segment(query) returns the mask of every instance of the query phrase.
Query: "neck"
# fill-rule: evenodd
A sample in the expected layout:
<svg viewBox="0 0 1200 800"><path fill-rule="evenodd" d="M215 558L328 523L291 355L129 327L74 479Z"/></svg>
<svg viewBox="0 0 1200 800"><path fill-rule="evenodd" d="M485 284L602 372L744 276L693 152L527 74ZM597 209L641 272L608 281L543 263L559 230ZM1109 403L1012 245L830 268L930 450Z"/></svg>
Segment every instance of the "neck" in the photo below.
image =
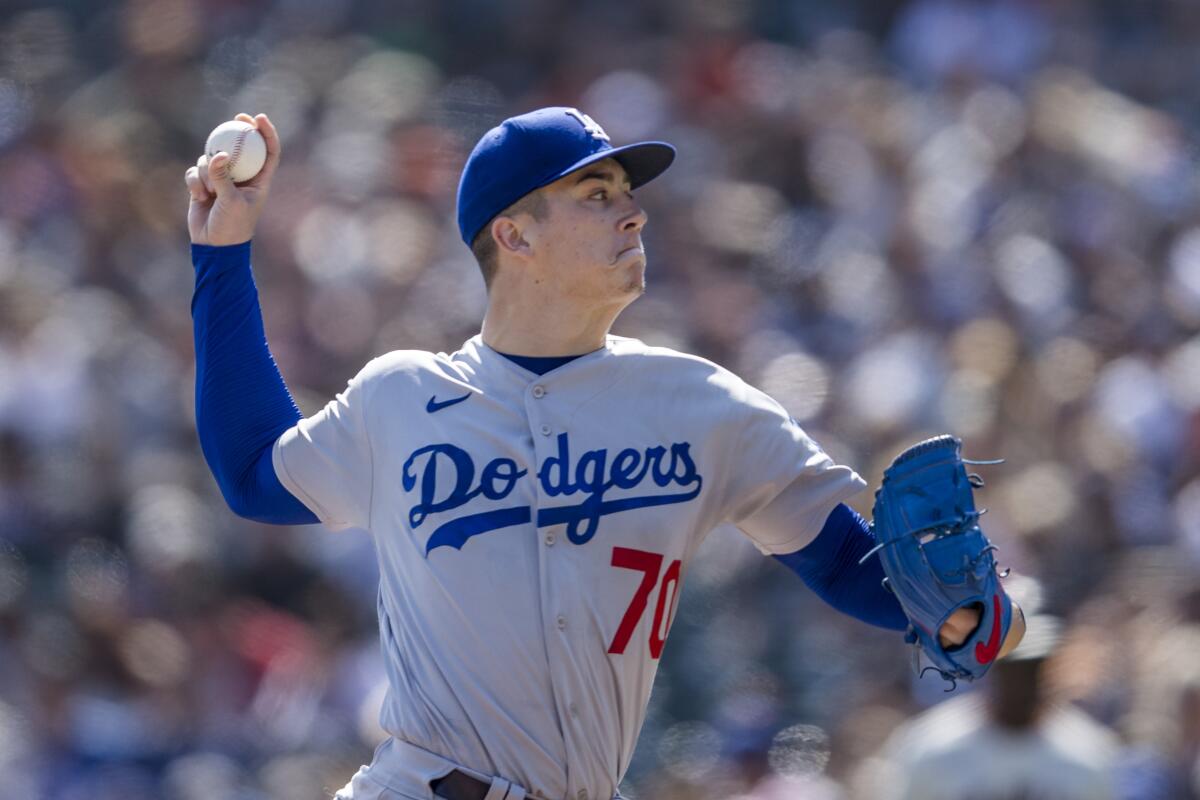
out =
<svg viewBox="0 0 1200 800"><path fill-rule="evenodd" d="M575 298L542 296L537 292L516 292L494 284L491 291L482 330L483 341L495 351L515 355L551 357L585 354L603 347L612 324L625 306L624 302L601 306L579 302Z"/></svg>

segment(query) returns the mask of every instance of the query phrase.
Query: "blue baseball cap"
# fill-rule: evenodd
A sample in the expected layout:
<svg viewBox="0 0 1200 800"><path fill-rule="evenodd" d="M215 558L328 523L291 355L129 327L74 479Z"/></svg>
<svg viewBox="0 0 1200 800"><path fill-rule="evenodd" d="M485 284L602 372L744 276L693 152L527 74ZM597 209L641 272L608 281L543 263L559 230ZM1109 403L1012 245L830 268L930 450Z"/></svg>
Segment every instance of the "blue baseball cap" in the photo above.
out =
<svg viewBox="0 0 1200 800"><path fill-rule="evenodd" d="M626 170L632 188L636 189L664 172L676 156L674 146L658 141L642 142L614 148L602 128L587 115L576 109L567 107L547 107L508 119L485 134L475 146L463 169L457 193L458 223L463 240L469 246L481 230L499 213L527 194L589 164L612 157Z"/></svg>

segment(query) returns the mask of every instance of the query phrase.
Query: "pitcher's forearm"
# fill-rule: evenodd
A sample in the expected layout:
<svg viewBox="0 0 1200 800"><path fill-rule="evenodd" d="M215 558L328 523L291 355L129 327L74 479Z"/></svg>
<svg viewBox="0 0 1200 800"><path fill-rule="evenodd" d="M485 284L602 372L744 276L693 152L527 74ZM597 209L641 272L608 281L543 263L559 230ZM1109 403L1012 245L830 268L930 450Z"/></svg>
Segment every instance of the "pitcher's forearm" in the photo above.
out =
<svg viewBox="0 0 1200 800"><path fill-rule="evenodd" d="M265 336L257 292L250 267L251 243L222 247L192 245L192 257L197 276L192 306L196 360L196 420L202 451L228 505L239 515L265 522L295 524L316 522L316 516L281 485L270 463L272 447L280 435L302 418L270 353Z"/></svg>
<svg viewBox="0 0 1200 800"><path fill-rule="evenodd" d="M907 619L894 595L882 587L883 571L877 558L861 562L862 556L869 552L875 543L868 524L848 506L840 503L830 514L822 530L815 540L797 552L774 557L795 572L820 597L835 609L875 626L902 631L907 625Z"/></svg>

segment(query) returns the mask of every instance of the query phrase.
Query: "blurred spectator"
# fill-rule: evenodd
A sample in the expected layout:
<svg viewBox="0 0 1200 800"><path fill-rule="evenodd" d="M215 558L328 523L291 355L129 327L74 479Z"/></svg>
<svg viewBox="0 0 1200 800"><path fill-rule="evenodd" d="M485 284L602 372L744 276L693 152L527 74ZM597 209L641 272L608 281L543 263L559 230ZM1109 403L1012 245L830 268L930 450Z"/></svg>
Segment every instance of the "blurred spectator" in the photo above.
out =
<svg viewBox="0 0 1200 800"><path fill-rule="evenodd" d="M1047 660L1052 657L1059 634L1059 621L1046 615L1029 618L1027 636L1015 651L995 665L981 691L954 698L900 726L890 738L876 767L877 797L904 800L1028 800L1035 798L1103 800L1117 797L1111 769L1119 746L1115 735L1078 710L1057 704L1049 694L1046 678Z"/></svg>

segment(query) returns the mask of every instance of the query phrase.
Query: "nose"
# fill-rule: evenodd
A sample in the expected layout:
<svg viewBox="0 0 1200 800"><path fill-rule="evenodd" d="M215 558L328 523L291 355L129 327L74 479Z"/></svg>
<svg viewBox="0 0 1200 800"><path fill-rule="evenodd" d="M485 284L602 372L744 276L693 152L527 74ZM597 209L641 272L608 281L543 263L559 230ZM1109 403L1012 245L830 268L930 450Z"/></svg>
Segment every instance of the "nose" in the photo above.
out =
<svg viewBox="0 0 1200 800"><path fill-rule="evenodd" d="M626 214L621 218L619 225L619 229L623 232L641 231L648 221L648 215L633 196L629 195L629 201L630 208Z"/></svg>

